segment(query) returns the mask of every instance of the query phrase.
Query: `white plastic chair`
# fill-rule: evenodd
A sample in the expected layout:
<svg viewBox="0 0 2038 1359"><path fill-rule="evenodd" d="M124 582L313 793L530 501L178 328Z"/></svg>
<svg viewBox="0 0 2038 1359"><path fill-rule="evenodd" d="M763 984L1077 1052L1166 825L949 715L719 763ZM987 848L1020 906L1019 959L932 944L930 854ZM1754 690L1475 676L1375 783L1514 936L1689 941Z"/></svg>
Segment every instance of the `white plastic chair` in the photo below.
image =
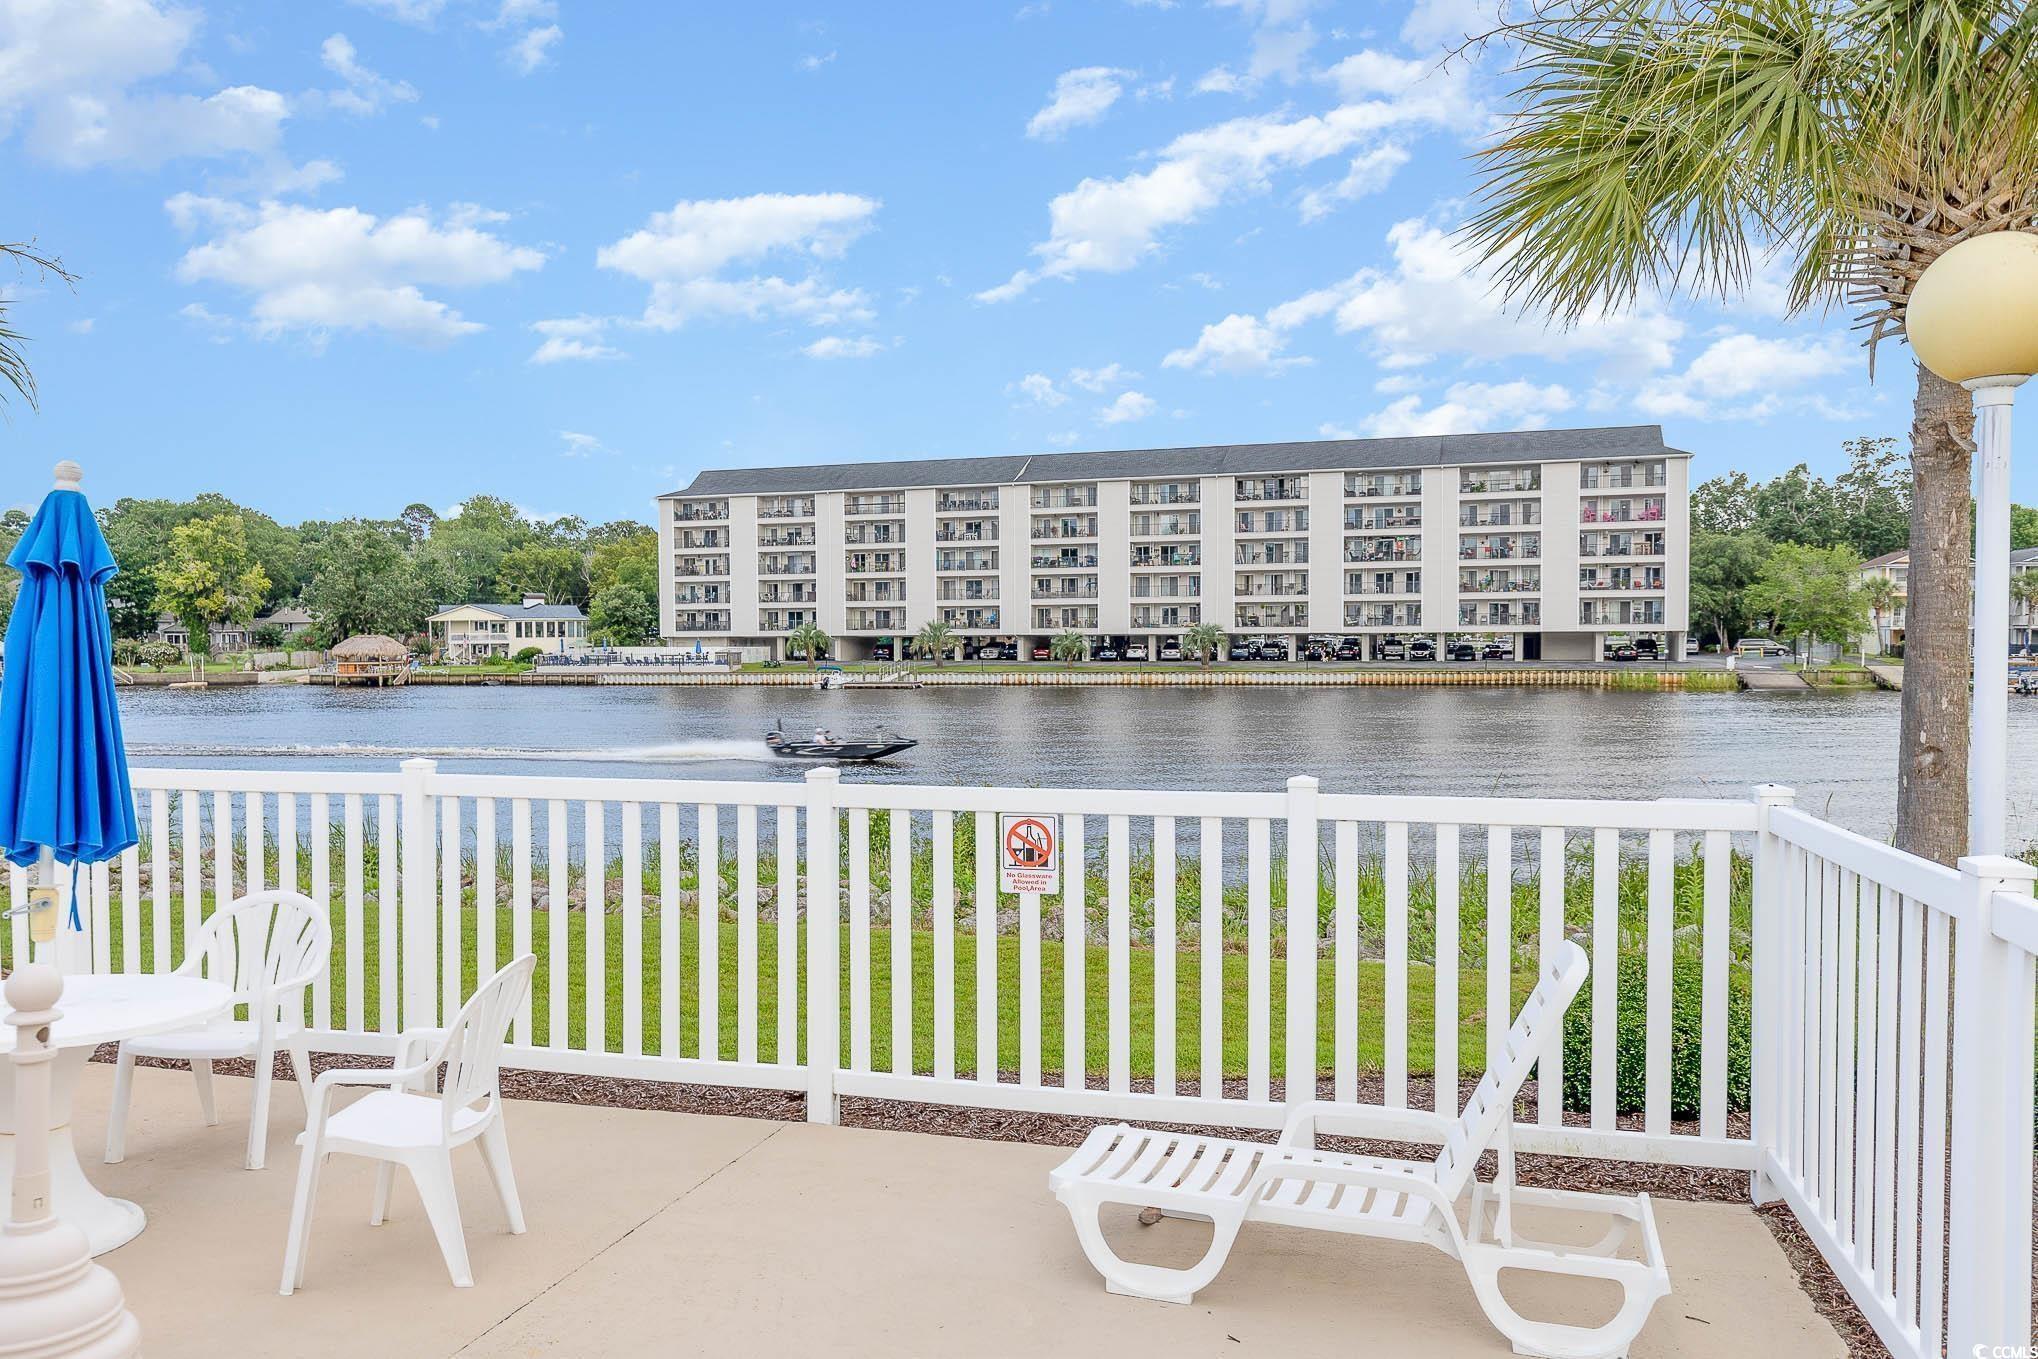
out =
<svg viewBox="0 0 2038 1359"><path fill-rule="evenodd" d="M499 1085L500 1058L507 1031L529 988L536 957L528 953L511 962L475 991L448 1029L407 1029L398 1040L394 1069L338 1069L325 1071L313 1085L307 1130L298 1139L301 1157L280 1290L286 1296L303 1283L317 1183L325 1159L334 1154L352 1154L379 1161L369 1223L379 1226L386 1218L396 1166L409 1170L456 1288L473 1286L453 1177L451 1155L454 1148L476 1141L513 1235L527 1230L512 1171ZM334 1090L346 1085L384 1086L337 1111L328 1113ZM433 1044L429 1058L409 1065L414 1050Z"/></svg>
<svg viewBox="0 0 2038 1359"><path fill-rule="evenodd" d="M187 945L187 957L174 975L202 976L225 985L233 992L234 1007L205 1025L120 1042L104 1159L108 1164L123 1161L134 1061L137 1056L188 1061L192 1070L206 1124L219 1124L211 1079L214 1060L252 1058L254 1087L245 1163L251 1171L264 1168L274 1053L280 1048L289 1053L299 1090L309 1109L311 1071L304 1031L305 988L328 970L331 930L325 913L313 899L292 891L272 890L248 894L210 916ZM247 1018L235 1016L244 1007Z"/></svg>
<svg viewBox="0 0 2038 1359"><path fill-rule="evenodd" d="M1519 1187L1515 1182L1513 1104L1532 1068L1559 1048L1564 1014L1587 976L1588 960L1580 947L1565 940L1543 961L1538 982L1506 1035L1502 1062L1487 1071L1457 1121L1406 1109L1312 1100L1295 1104L1275 1145L1145 1130L1122 1124L1099 1126L1050 1177L1050 1188L1070 1212L1080 1245L1112 1293L1184 1305L1215 1279L1246 1221L1425 1243L1460 1261L1483 1311L1519 1354L1564 1359L1612 1359L1623 1356L1670 1283L1649 1198ZM1210 1221L1213 1237L1201 1261L1182 1269L1123 1260L1105 1238L1099 1217L1106 1204L1159 1209L1159 1215ZM1595 1328L1523 1317L1501 1293L1500 1276L1508 1271L1601 1279L1619 1288L1621 1301L1613 1316ZM1603 1236L1588 1245L1563 1245L1533 1240L1513 1225L1517 1205L1605 1219ZM1316 1150L1317 1133L1442 1142L1434 1161L1406 1161ZM1489 1146L1497 1151L1499 1177L1490 1185L1476 1181L1476 1162ZM1633 1245L1640 1259L1619 1256Z"/></svg>

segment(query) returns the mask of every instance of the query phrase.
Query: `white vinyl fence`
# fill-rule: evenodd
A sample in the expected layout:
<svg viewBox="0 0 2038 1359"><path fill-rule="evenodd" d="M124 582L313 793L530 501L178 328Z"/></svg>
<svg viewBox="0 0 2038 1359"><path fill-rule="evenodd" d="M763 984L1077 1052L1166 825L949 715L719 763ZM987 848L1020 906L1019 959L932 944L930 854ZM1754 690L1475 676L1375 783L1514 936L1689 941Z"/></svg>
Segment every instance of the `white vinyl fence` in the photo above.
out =
<svg viewBox="0 0 2038 1359"><path fill-rule="evenodd" d="M169 970L212 905L261 886L297 885L332 912L333 964L309 1001L318 1047L389 1053L402 1026L437 1023L503 961L533 951L539 966L508 1060L542 1070L805 1091L809 1119L834 1122L842 1097L870 1097L1221 1126L1278 1127L1288 1100L1321 1093L1452 1112L1498 1042L1540 953L1562 936L1586 946L1593 970L1519 1132L1523 1150L1750 1170L1757 1199L1783 1197L1896 1355L1970 1354L1972 1345L2029 1343L2034 959L2038 927L2030 867L2004 859L1934 866L1792 810L1787 789L1759 788L1748 801L1580 801L1332 795L1306 777L1264 793L953 788L846 782L824 769L799 782L592 779L449 774L417 759L392 772L134 770L144 845L78 876L86 964L97 970ZM1065 868L1060 892L1008 895L996 871L999 813L1059 816ZM18 915L0 953L22 957L25 925Z"/></svg>

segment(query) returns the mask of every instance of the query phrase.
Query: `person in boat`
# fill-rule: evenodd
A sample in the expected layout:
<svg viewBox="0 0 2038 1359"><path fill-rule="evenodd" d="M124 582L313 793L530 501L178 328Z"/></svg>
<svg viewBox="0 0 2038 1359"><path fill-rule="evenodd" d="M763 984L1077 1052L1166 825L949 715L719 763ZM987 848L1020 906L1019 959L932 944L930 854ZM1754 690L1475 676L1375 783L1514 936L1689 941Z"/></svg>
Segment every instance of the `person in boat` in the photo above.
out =
<svg viewBox="0 0 2038 1359"><path fill-rule="evenodd" d="M824 727L816 727L814 734L815 743L822 746L832 746L838 744L837 740L829 730Z"/></svg>

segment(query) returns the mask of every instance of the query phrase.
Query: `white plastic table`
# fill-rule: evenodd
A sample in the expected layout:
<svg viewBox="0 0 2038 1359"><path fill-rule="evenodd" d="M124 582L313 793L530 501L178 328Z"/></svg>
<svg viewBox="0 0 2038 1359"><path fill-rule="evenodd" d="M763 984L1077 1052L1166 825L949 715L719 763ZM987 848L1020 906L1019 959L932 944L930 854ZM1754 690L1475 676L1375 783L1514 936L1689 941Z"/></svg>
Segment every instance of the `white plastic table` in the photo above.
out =
<svg viewBox="0 0 2038 1359"><path fill-rule="evenodd" d="M112 1250L136 1237L147 1223L139 1205L104 1195L85 1177L73 1146L72 1100L81 1075L97 1045L199 1024L229 1009L233 997L225 985L195 977L127 975L66 975L50 1042L59 1051L53 1062L49 1151L54 1205L59 1216L83 1228L94 1256ZM10 1061L0 1060L0 1182L11 1182L14 1159L14 1067ZM0 1023L0 1059L13 1051L16 1033L12 1025Z"/></svg>

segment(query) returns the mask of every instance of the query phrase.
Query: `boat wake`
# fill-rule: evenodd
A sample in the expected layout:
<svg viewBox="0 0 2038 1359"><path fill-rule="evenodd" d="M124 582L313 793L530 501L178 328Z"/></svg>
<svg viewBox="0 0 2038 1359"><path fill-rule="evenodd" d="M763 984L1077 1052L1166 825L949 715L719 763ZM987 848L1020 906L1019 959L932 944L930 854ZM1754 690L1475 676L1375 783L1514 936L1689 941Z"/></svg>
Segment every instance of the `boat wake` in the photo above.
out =
<svg viewBox="0 0 2038 1359"><path fill-rule="evenodd" d="M495 746L407 746L346 743L261 745L245 743L221 744L158 742L130 742L126 748L131 756L169 758L356 759L396 760L421 757L449 760L500 760L649 765L744 762L772 762L775 758L762 740L711 740L601 749L561 749Z"/></svg>

